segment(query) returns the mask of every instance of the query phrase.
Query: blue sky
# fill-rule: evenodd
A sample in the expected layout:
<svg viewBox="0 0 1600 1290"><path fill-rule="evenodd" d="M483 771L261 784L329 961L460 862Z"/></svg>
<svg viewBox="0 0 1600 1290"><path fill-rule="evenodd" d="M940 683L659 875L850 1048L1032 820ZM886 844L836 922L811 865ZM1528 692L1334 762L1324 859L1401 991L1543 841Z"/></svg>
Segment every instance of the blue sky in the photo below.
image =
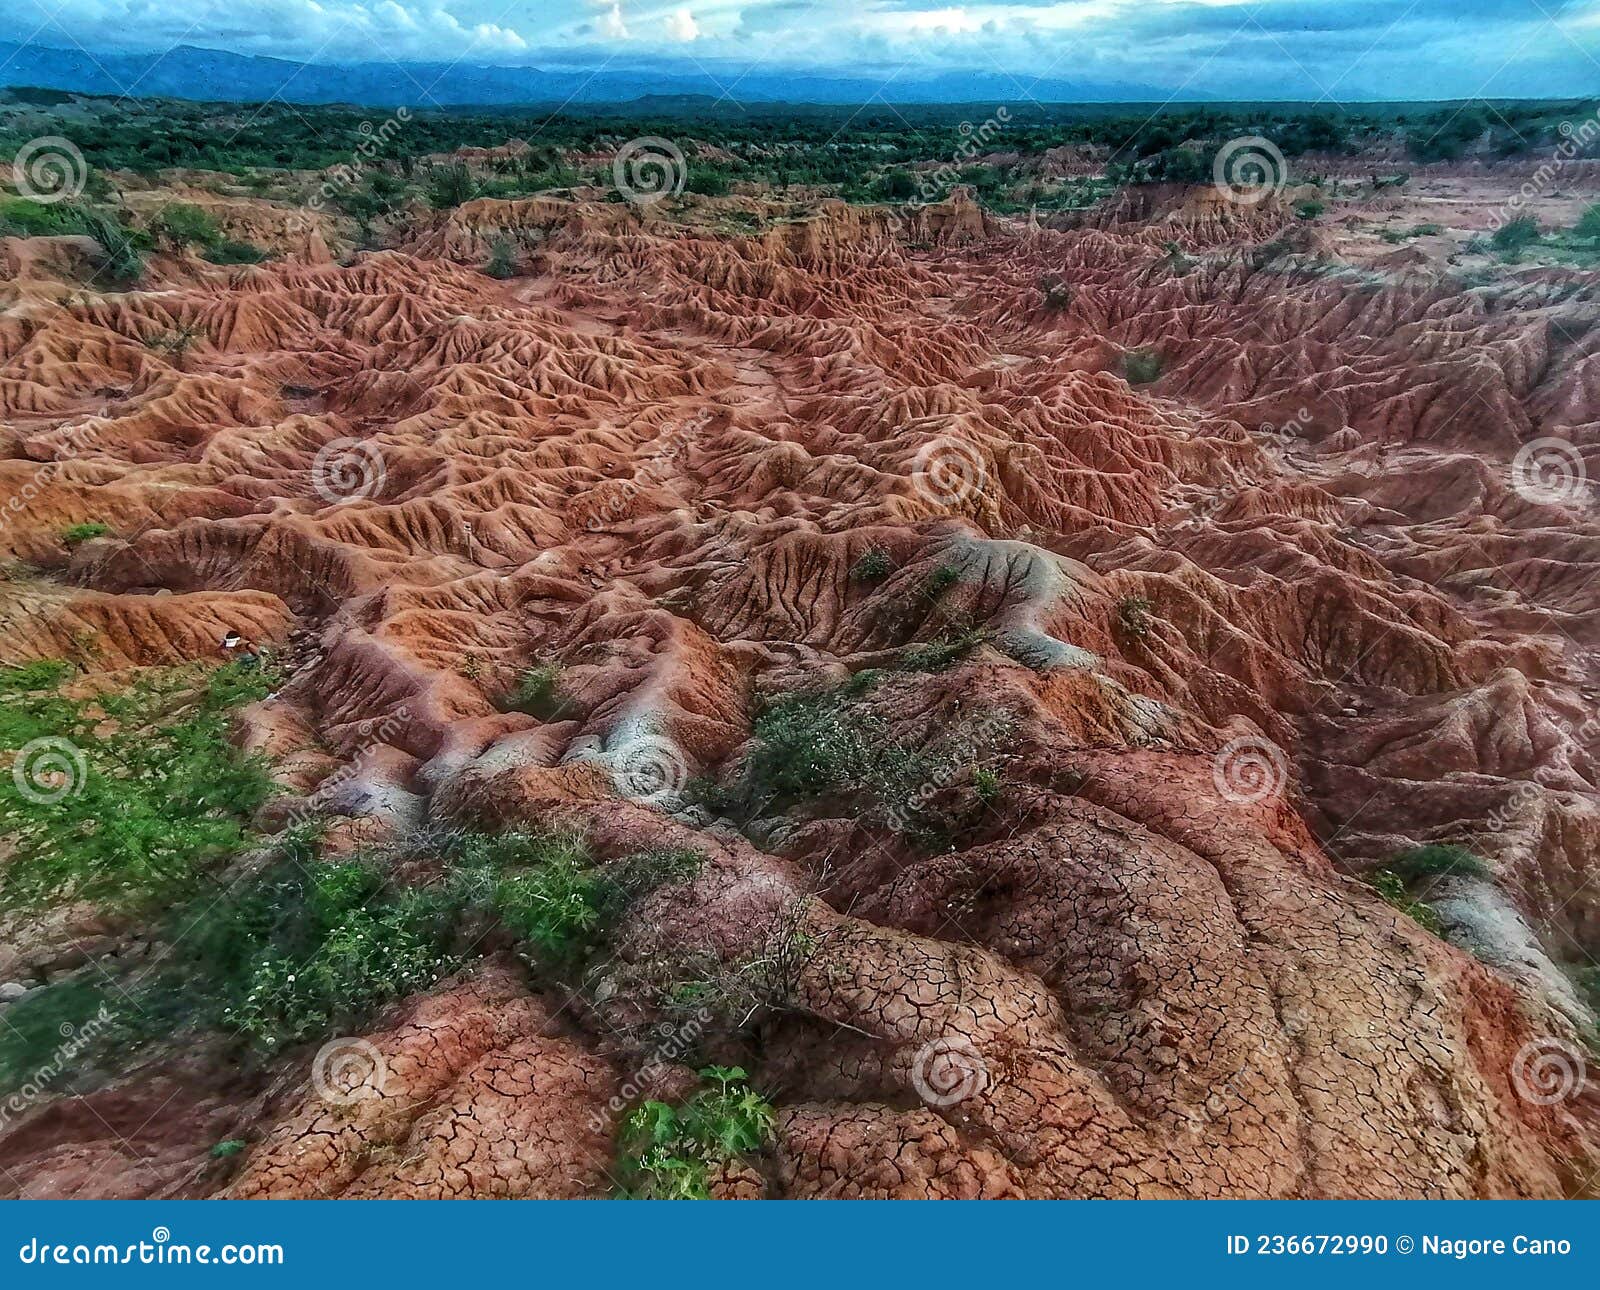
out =
<svg viewBox="0 0 1600 1290"><path fill-rule="evenodd" d="M318 62L405 61L704 69L726 77L753 66L881 77L972 70L1028 77L1120 81L1238 98L1299 97L1344 101L1489 95L1574 95L1600 91L1600 0L971 0L441 0L9 0L0 16L0 37L97 50L159 50L181 43Z"/></svg>

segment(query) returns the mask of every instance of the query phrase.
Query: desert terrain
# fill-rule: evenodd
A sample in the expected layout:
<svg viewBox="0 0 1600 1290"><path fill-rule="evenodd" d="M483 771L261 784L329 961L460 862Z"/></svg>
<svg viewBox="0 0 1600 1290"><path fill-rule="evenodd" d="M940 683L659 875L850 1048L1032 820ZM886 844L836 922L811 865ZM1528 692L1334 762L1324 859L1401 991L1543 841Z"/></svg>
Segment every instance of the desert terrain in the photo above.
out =
<svg viewBox="0 0 1600 1290"><path fill-rule="evenodd" d="M1408 162L1400 146L1299 153L1257 185L1110 169L1105 149L988 160L1047 196L995 201L930 155L898 198L741 182L631 191L620 145L562 156L572 182L525 195L477 195L527 148L511 139L417 160L465 185L456 202L405 193L367 215L310 199L332 170L242 180L200 168L103 172L111 232L15 227L0 243L0 793L0 1071L0 1197L1586 1197L1600 1175L1600 884L1600 514L1600 214L1600 161L1476 155ZM716 143L685 132L672 147L712 164Z"/></svg>

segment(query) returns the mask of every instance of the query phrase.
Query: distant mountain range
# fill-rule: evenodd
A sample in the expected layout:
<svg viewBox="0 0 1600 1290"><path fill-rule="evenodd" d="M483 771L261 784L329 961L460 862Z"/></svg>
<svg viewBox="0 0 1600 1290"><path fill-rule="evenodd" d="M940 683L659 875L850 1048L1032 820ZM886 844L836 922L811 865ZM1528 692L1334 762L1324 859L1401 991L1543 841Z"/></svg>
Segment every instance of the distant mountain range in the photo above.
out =
<svg viewBox="0 0 1600 1290"><path fill-rule="evenodd" d="M737 83L732 96L742 101L834 104L891 103L1012 103L1025 99L1062 103L1151 102L1169 97L1157 86L1118 82L1014 79L1004 74L947 72L895 78L890 82L864 77L808 75L774 70L683 71L669 67L590 70L432 63L324 65L236 54L184 45L162 54L87 53L38 45L0 42L0 86L30 86L84 93L238 102L277 100L313 104L336 103L409 107L622 102L658 94L725 97L724 86Z"/></svg>

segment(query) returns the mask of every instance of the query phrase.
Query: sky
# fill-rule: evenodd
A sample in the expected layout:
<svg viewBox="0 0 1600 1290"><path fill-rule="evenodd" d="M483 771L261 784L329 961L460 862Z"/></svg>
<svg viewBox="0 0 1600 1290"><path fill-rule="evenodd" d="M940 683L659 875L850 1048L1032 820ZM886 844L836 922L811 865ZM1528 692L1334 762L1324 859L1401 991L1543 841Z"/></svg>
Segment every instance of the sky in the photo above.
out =
<svg viewBox="0 0 1600 1290"><path fill-rule="evenodd" d="M1111 81L1231 98L1302 98L1337 102L1480 96L1573 96L1600 91L1600 0L972 0L457 0L8 0L0 9L0 38L97 51L156 52L178 43L315 62L451 62L550 67L638 66L733 75L746 68L881 77L981 70L1028 78Z"/></svg>

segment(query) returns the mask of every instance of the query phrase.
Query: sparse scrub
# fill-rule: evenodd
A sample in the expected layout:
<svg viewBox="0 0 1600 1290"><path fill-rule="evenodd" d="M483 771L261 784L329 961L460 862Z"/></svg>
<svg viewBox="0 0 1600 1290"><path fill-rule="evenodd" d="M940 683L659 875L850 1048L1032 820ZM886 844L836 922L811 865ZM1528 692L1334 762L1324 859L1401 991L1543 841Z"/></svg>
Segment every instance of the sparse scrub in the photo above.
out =
<svg viewBox="0 0 1600 1290"><path fill-rule="evenodd" d="M1137 385L1149 384L1158 379L1163 370L1164 360L1158 352L1151 350L1134 350L1123 354L1123 371L1128 384Z"/></svg>
<svg viewBox="0 0 1600 1290"><path fill-rule="evenodd" d="M456 208L477 196L477 185L465 165L456 163L434 167L428 173L426 190L429 203L436 209L444 210Z"/></svg>
<svg viewBox="0 0 1600 1290"><path fill-rule="evenodd" d="M859 582L872 583L881 582L893 572L894 566L892 558L883 548L874 546L868 549L855 563L851 571L852 579Z"/></svg>
<svg viewBox="0 0 1600 1290"><path fill-rule="evenodd" d="M207 249L203 253L204 258L213 264L222 265L251 265L260 263L269 258L268 252L250 242L235 240L222 240L216 245Z"/></svg>
<svg viewBox="0 0 1600 1290"><path fill-rule="evenodd" d="M164 208L153 222L154 230L177 249L195 245L203 249L217 247L222 241L222 235L213 217L200 207L186 203L172 203Z"/></svg>
<svg viewBox="0 0 1600 1290"><path fill-rule="evenodd" d="M943 637L931 642L909 646L902 652L899 667L902 671L923 672L938 672L967 657L988 639L988 633L982 629L970 628L951 636Z"/></svg>
<svg viewBox="0 0 1600 1290"><path fill-rule="evenodd" d="M1541 233L1537 220L1531 216L1520 216L1500 226L1490 238L1491 247L1503 256L1516 256L1540 240Z"/></svg>
<svg viewBox="0 0 1600 1290"><path fill-rule="evenodd" d="M929 574L922 587L922 593L928 600L937 600L960 581L960 570L953 565L942 565Z"/></svg>
<svg viewBox="0 0 1600 1290"><path fill-rule="evenodd" d="M1310 200L1299 203L1295 208L1295 213L1298 218L1304 221L1313 221L1320 217L1326 210L1325 204L1317 200Z"/></svg>
<svg viewBox="0 0 1600 1290"><path fill-rule="evenodd" d="M527 667L518 675L516 687L505 697L504 705L507 710L520 712L545 720L552 720L562 711L564 704L560 691L561 668L553 663Z"/></svg>
<svg viewBox="0 0 1600 1290"><path fill-rule="evenodd" d="M502 237L492 240L489 253L482 270L487 276L502 280L514 277L516 270L515 246L507 239Z"/></svg>
<svg viewBox="0 0 1600 1290"><path fill-rule="evenodd" d="M1431 844L1406 851L1395 857L1386 867L1408 885L1424 878L1439 877L1466 877L1487 880L1491 878L1491 872L1483 860L1465 848L1449 844Z"/></svg>
<svg viewBox="0 0 1600 1290"><path fill-rule="evenodd" d="M1149 635L1151 628L1151 617L1152 605L1149 599L1141 595L1128 595L1119 600L1116 607L1117 624L1122 631L1132 638L1142 640Z"/></svg>

